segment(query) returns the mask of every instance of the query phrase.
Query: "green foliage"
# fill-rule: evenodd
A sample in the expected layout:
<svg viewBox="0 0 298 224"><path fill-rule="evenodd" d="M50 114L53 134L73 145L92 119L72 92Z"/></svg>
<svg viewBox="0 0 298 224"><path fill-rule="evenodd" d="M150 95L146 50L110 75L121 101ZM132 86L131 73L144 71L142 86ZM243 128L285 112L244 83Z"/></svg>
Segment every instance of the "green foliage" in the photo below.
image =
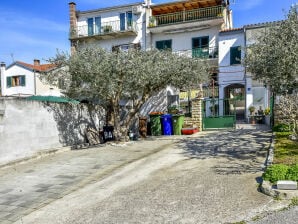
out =
<svg viewBox="0 0 298 224"><path fill-rule="evenodd" d="M298 53L298 41L297 43L298 35L298 21L297 17L298 13L298 4L292 6L285 20L273 23L264 28L255 29L253 30L259 34L253 34L259 36L254 44L248 47L244 62L245 66L249 69L247 70L252 73L254 78L259 80L270 86L273 91L277 93L283 93L293 89L298 89L298 81L297 76L298 72Z"/></svg>
<svg viewBox="0 0 298 224"><path fill-rule="evenodd" d="M289 132L291 131L291 127L289 125L285 124L277 124L279 125L275 125L273 128L273 131L276 132Z"/></svg>
<svg viewBox="0 0 298 224"><path fill-rule="evenodd" d="M270 108L266 108L264 111L264 115L270 115Z"/></svg>
<svg viewBox="0 0 298 224"><path fill-rule="evenodd" d="M278 138L288 138L290 134L291 136L292 132L277 132L275 134L277 139Z"/></svg>
<svg viewBox="0 0 298 224"><path fill-rule="evenodd" d="M292 165L293 166L289 166L282 164L274 164L266 169L265 173L263 175L263 179L266 180L271 181L269 182L275 183L279 180L289 180L298 181L298 164Z"/></svg>
<svg viewBox="0 0 298 224"><path fill-rule="evenodd" d="M291 203L290 206L298 206L298 197L295 197L291 199Z"/></svg>
<svg viewBox="0 0 298 224"><path fill-rule="evenodd" d="M286 179L289 180L298 181L298 164L292 166L290 166L288 170L286 175Z"/></svg>
<svg viewBox="0 0 298 224"><path fill-rule="evenodd" d="M103 106L112 119L117 140L121 132L123 136L136 115L147 100L152 96L158 93L166 87L170 86L178 88L198 88L200 84L208 80L210 74L210 70L206 61L191 58L184 56L180 56L169 51L160 51L156 50L146 51L134 50L132 49L127 52L119 51L112 52L93 46L79 48L72 56L64 53L59 53L49 61L58 65L61 68L45 76L50 84L64 83L67 85L61 86L65 93L72 98L79 99L85 98L95 100ZM132 100L134 106L127 112L125 117L120 120L121 109L119 105L121 100Z"/></svg>
<svg viewBox="0 0 298 224"><path fill-rule="evenodd" d="M290 139L289 140L289 135L293 134L291 133L293 132L276 132L275 135L276 135L274 149L274 162L276 163L280 163L290 165L297 164L298 162L298 153L297 142Z"/></svg>
<svg viewBox="0 0 298 224"><path fill-rule="evenodd" d="M268 167L263 175L263 179L269 181L273 183L277 182L279 180L285 180L288 169L288 167L287 165L279 164L275 164L273 165Z"/></svg>

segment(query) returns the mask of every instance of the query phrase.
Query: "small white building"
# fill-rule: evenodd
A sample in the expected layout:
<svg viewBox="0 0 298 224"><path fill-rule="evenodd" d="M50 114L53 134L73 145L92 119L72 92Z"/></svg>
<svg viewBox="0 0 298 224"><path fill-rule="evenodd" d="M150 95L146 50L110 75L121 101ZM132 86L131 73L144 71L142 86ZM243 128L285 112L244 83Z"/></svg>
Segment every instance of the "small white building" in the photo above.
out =
<svg viewBox="0 0 298 224"><path fill-rule="evenodd" d="M5 63L1 63L1 96L29 96L34 95L59 96L61 95L60 91L57 87L51 86L43 82L40 77L41 73L49 71L55 68L55 65L51 64L40 64L40 60L34 60L33 64L24 63L26 62L17 61L6 67Z"/></svg>
<svg viewBox="0 0 298 224"><path fill-rule="evenodd" d="M219 116L230 115L236 113L236 119L245 119L246 113L246 109L251 103L251 78L247 77L245 72L245 68L242 62L244 56L245 40L244 30L241 28L236 29L223 30L219 34L219 56L218 60L219 68L218 78L219 92Z"/></svg>
<svg viewBox="0 0 298 224"><path fill-rule="evenodd" d="M219 66L218 80L219 88L219 115L229 115L235 113L238 120L248 120L250 114L249 110L250 106L255 108L254 114L258 112L258 110L263 110L269 106L270 99L269 92L264 85L264 84L252 79L252 76L243 65L243 61L245 54L245 49L255 42L258 35L266 29L267 24L262 24L248 25L241 28L224 30L219 33L219 56L218 60Z"/></svg>

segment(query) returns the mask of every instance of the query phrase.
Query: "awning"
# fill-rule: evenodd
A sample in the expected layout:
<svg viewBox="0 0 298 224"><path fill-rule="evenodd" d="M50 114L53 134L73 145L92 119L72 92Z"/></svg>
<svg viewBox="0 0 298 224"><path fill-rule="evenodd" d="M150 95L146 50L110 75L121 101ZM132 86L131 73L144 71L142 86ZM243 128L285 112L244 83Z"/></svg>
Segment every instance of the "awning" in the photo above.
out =
<svg viewBox="0 0 298 224"><path fill-rule="evenodd" d="M36 95L38 96L32 96L25 98L28 100L44 101L47 102L64 103L68 103L79 104L80 102L76 100L64 97L52 96L42 96Z"/></svg>

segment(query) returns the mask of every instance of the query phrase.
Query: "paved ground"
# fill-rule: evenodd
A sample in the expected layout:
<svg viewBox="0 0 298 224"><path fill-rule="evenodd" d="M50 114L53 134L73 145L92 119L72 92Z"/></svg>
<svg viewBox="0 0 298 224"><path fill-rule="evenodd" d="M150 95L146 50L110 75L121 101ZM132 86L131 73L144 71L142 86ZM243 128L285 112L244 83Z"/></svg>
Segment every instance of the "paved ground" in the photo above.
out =
<svg viewBox="0 0 298 224"><path fill-rule="evenodd" d="M266 150L268 148L271 134L265 130L238 130L234 131L200 133L193 136L171 137L134 142L121 146L110 145L102 147L84 150L59 153L42 159L0 170L0 223L120 223L227 223L250 219L264 212L280 208L286 205L286 201L277 201L257 191L258 183L265 160Z"/></svg>

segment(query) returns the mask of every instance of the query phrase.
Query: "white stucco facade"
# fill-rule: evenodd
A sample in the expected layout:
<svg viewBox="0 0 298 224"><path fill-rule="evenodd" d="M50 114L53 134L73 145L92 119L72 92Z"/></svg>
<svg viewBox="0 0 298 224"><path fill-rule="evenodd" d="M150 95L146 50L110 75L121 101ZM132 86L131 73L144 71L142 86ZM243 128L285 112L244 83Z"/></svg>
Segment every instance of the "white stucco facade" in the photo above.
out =
<svg viewBox="0 0 298 224"><path fill-rule="evenodd" d="M97 32L104 37L101 38L96 38L92 39L84 40L88 45L94 45L99 46L107 50L112 50L112 47L122 45L139 44L143 49L145 44L143 39L146 25L145 20L145 9L142 4L135 4L131 5L108 8L86 11L82 12L78 11L77 15L77 22L78 36L88 36L88 19L93 19L93 27L99 26L100 31ZM104 28L109 26L111 30L109 34L105 35ZM125 16L124 21L121 25L121 14ZM131 17L131 22L128 22L128 12ZM101 25L96 25L96 17L100 22L97 23ZM128 30L129 34L125 34ZM119 33L115 36L112 36L117 33Z"/></svg>

